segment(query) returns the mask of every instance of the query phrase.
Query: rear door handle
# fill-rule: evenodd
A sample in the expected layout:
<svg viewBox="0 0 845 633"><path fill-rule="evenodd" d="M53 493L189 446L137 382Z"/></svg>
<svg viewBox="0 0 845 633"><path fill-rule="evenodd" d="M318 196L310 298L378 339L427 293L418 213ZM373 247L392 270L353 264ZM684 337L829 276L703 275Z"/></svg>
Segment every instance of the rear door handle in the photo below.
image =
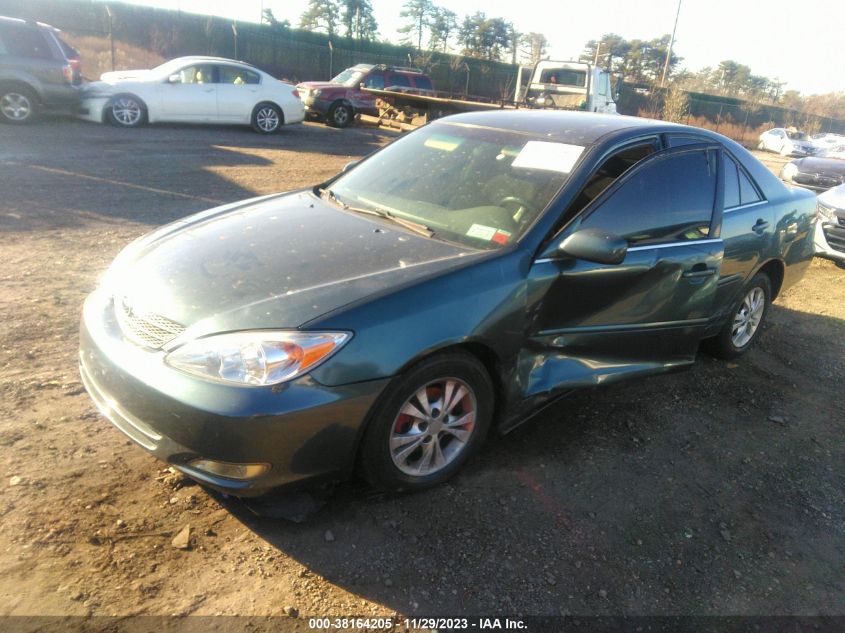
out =
<svg viewBox="0 0 845 633"><path fill-rule="evenodd" d="M705 263L699 263L694 265L688 270L682 273L683 278L701 278L713 275L716 273L716 269L707 267Z"/></svg>
<svg viewBox="0 0 845 633"><path fill-rule="evenodd" d="M769 222L766 221L761 218L760 217L752 228L753 231L758 234L762 234L769 226Z"/></svg>

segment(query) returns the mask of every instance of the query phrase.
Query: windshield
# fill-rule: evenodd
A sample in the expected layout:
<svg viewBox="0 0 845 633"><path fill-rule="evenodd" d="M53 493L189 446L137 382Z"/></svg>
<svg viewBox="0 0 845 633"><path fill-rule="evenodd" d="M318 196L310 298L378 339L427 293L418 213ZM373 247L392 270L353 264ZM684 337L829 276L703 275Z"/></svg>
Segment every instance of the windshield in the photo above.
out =
<svg viewBox="0 0 845 633"><path fill-rule="evenodd" d="M799 131L787 131L788 137L793 140L808 140L808 137L806 133Z"/></svg>
<svg viewBox="0 0 845 633"><path fill-rule="evenodd" d="M331 83L335 83L342 84L348 87L352 87L358 85L365 73L362 71L349 68L345 70L336 76L331 81Z"/></svg>
<svg viewBox="0 0 845 633"><path fill-rule="evenodd" d="M186 60L177 58L177 59L166 62L154 68L150 71L154 76L163 77L168 77L177 72L187 65Z"/></svg>
<svg viewBox="0 0 845 633"><path fill-rule="evenodd" d="M424 225L437 237L475 248L492 249L512 243L520 237L553 198L565 182L584 147L549 141L547 137L519 132L437 121L401 138L332 183L331 192L341 204L367 211L386 212L396 217Z"/></svg>

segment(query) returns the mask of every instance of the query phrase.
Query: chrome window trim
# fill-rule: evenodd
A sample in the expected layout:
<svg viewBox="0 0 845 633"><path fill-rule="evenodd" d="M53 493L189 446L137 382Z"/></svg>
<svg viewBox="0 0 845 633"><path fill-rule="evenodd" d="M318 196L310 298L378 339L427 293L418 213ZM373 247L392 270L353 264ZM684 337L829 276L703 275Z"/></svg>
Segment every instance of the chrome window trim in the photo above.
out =
<svg viewBox="0 0 845 633"><path fill-rule="evenodd" d="M768 202L768 201L764 199L758 201L734 207L724 209L722 213L729 213L740 210L764 204Z"/></svg>
<svg viewBox="0 0 845 633"><path fill-rule="evenodd" d="M668 248L689 245L696 245L722 242L722 238L707 238L709 239L689 240L667 243L663 243L648 245L628 247L627 252L651 249ZM541 258L536 260L532 263L536 264L553 262L558 260L554 258Z"/></svg>

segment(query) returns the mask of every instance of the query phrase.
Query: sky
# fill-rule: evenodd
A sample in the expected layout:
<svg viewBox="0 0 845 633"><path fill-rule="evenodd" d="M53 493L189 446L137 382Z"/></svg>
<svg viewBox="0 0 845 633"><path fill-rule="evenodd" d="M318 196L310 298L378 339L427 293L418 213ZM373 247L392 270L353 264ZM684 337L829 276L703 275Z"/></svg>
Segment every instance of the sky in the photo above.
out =
<svg viewBox="0 0 845 633"><path fill-rule="evenodd" d="M842 52L845 16L845 2L837 0L682 0L674 52L683 58L681 66L692 71L730 59L749 66L753 73L786 82L785 90L800 90L803 94L845 92L845 56ZM586 42L612 32L628 39L651 39L671 32L679 0L592 0L582 3L548 0L435 0L435 4L454 10L460 18L482 10L489 17L502 17L513 23L519 32L542 32L550 42L548 53L554 59L576 58ZM288 19L294 27L307 6L307 0L129 0L135 3L218 15L235 19L258 21L262 8L270 8L278 20ZM398 43L400 37L396 31L403 24L399 15L403 0L371 0L381 37Z"/></svg>

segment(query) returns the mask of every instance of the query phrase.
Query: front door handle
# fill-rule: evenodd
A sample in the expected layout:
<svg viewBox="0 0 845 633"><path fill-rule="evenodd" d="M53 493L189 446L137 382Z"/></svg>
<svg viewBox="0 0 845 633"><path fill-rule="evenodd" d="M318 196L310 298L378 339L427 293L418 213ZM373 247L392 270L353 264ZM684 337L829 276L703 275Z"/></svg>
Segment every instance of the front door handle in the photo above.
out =
<svg viewBox="0 0 845 633"><path fill-rule="evenodd" d="M716 274L716 269L707 267L705 263L699 263L694 265L688 270L682 273L683 278L701 278L710 276Z"/></svg>
<svg viewBox="0 0 845 633"><path fill-rule="evenodd" d="M769 226L769 222L766 221L761 218L760 217L752 228L753 231L758 234L762 234Z"/></svg>

